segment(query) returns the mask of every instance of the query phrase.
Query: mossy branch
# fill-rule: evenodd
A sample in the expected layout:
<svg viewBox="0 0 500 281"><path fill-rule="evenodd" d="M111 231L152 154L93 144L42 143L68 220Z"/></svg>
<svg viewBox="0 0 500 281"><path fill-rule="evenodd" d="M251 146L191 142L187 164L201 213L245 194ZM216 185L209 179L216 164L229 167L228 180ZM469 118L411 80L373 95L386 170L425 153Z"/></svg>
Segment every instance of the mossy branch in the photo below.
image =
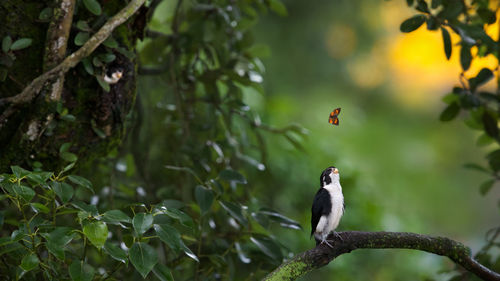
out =
<svg viewBox="0 0 500 281"><path fill-rule="evenodd" d="M292 259L284 263L264 278L263 280L269 281L276 280L294 280L303 275L311 271L326 265L334 259L339 256L357 249L387 249L394 248L419 250L447 257L457 264L461 265L466 270L476 275L483 280L500 280L500 274L490 270L476 261L471 256L469 248L458 242L445 237L435 237L413 233L401 232L367 232L352 231L338 233L340 238L330 235L328 240L334 240L329 244L333 244L333 248L323 244L297 255Z"/></svg>
<svg viewBox="0 0 500 281"><path fill-rule="evenodd" d="M67 57L58 65L36 78L17 95L10 97L0 99L0 106L4 104L10 104L9 108L0 116L0 128L3 126L8 115L13 113L12 108L21 104L31 102L36 96L47 81L59 75L64 74L70 69L74 67L84 58L88 56L104 41L110 36L113 30L127 20L144 4L146 0L132 0L119 12L111 18L78 50Z"/></svg>

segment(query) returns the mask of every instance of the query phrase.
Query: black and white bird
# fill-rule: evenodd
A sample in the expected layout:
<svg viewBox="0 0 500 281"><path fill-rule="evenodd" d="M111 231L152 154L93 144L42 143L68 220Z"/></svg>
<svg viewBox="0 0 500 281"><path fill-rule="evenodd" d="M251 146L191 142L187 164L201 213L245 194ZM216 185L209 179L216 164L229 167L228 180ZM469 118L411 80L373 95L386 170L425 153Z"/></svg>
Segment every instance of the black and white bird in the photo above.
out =
<svg viewBox="0 0 500 281"><path fill-rule="evenodd" d="M123 74L123 69L120 67L111 67L107 69L103 78L104 81L109 84L115 84L122 78Z"/></svg>
<svg viewBox="0 0 500 281"><path fill-rule="evenodd" d="M312 207L311 228L312 226L311 235L315 237L316 244L325 243L329 246L332 247L327 241L326 239L330 232L334 231L337 227L344 212L344 199L341 186L339 180L339 170L332 166L323 171L320 178L320 188L315 196Z"/></svg>

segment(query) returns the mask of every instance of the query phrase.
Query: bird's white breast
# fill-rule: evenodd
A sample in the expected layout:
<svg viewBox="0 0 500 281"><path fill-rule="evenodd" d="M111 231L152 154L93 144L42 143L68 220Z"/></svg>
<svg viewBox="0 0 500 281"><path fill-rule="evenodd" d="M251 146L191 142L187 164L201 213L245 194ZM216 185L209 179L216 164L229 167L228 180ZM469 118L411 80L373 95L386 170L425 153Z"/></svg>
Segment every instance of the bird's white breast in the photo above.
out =
<svg viewBox="0 0 500 281"><path fill-rule="evenodd" d="M340 183L332 183L323 187L329 192L331 201L332 208L330 214L321 217L316 229L316 232L321 234L326 235L337 228L344 211L343 204L344 200Z"/></svg>

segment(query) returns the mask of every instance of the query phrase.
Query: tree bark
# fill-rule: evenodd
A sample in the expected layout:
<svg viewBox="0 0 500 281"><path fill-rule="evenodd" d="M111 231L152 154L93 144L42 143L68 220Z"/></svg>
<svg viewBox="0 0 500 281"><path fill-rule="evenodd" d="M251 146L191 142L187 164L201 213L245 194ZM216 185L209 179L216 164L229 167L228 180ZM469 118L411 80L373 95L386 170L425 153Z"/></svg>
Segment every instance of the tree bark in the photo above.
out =
<svg viewBox="0 0 500 281"><path fill-rule="evenodd" d="M483 280L500 281L500 274L490 270L476 261L471 256L469 248L460 243L445 237L435 237L412 233L402 232L366 232L352 231L350 232L340 232L338 237L331 235L329 237L329 243L333 245L333 249L325 244L321 244L314 248L297 255L292 259L284 263L263 279L267 281L278 280L294 280L311 271L324 266L340 255L350 252L357 249L410 249L423 251L447 257L457 264L462 266L466 270L474 274Z"/></svg>
<svg viewBox="0 0 500 281"><path fill-rule="evenodd" d="M101 18L105 20L104 15L115 15L121 11L118 17L110 18L106 24L92 28L93 35L81 49L73 43L74 37L79 31L75 28L71 28L71 33L47 34L47 30L70 30L71 18L62 16L57 9L64 8L72 0L45 1L34 0L0 0L0 18L5 19L6 23L0 30L0 40L9 34L14 40L21 38L31 38L34 42L29 48L11 52L15 55L15 60L10 66L0 65L8 70L8 78L0 84L0 116L7 116L0 126L0 173L8 170L11 165L31 166L36 161L42 163L45 170L56 170L65 165L59 158L59 148L64 143L72 143L70 151L78 156L80 163L106 154L120 142L125 132L126 117L131 111L135 99L136 61L113 48L116 59L113 63L124 69L124 77L107 92L100 87L95 77L86 73L82 66L77 64L95 50L106 52L111 51L100 45L112 32L119 45L120 49L133 54L137 37L142 31L136 30L133 20L128 20L146 0L135 0L127 5L120 0L111 0L102 2L103 12ZM67 41L68 52L78 51L66 57L58 51L50 52L50 47L56 45L54 40ZM41 22L38 18L41 10L54 4L54 15L49 23ZM83 20L98 23L98 19L80 5L78 16L72 21ZM57 112L56 108L62 108L75 117L74 121L66 120ZM60 92L54 92L54 85L64 80L64 86ZM125 25L120 24L127 21Z"/></svg>

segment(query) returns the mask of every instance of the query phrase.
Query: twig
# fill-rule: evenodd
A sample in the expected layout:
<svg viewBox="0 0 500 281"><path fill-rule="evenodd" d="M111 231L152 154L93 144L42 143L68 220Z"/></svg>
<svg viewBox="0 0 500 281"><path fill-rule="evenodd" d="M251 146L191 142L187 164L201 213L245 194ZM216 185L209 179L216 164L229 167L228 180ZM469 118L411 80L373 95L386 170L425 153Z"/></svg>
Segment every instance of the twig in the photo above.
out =
<svg viewBox="0 0 500 281"><path fill-rule="evenodd" d="M187 172L194 176L194 177L199 184L204 185L204 183L197 175L193 170L187 167L183 167L168 165L163 166L168 169L178 171L182 171Z"/></svg>
<svg viewBox="0 0 500 281"><path fill-rule="evenodd" d="M329 236L330 244L333 242L333 249L325 244L321 244L314 248L297 255L292 259L284 263L263 279L267 281L274 280L294 280L307 273L313 270L324 266L340 255L350 252L357 249L410 249L423 251L447 257L457 264L462 266L466 270L474 274L484 280L500 280L500 274L490 270L476 261L471 256L469 248L458 242L445 237L437 237L405 232L366 232L353 231L339 233L341 239L331 235Z"/></svg>

